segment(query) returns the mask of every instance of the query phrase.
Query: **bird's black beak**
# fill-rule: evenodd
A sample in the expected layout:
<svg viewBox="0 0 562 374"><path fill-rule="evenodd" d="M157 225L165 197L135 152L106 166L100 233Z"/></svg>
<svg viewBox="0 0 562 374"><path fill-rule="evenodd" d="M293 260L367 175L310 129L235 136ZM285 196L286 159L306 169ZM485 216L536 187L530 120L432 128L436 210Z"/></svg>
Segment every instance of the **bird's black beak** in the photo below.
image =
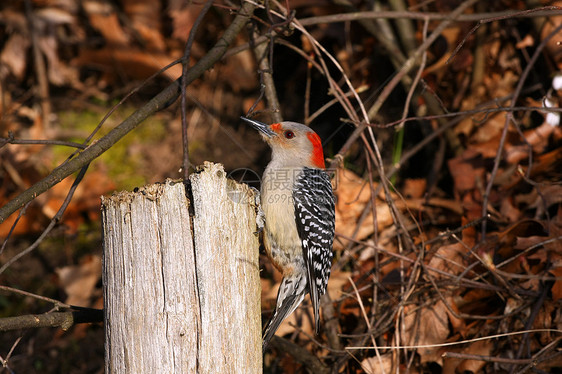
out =
<svg viewBox="0 0 562 374"><path fill-rule="evenodd" d="M243 120L247 122L254 128L260 132L262 134L267 137L271 137L277 134L272 130L271 130L270 126L264 123L251 119L244 117L239 117Z"/></svg>

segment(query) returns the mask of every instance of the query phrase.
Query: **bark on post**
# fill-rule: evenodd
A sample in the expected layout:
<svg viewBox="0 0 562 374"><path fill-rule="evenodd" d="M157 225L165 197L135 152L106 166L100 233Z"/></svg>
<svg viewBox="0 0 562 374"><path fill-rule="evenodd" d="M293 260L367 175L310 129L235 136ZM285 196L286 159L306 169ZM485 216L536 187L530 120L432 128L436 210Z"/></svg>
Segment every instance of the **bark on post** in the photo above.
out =
<svg viewBox="0 0 562 374"><path fill-rule="evenodd" d="M144 187L133 193L123 192L102 199L104 245L103 276L104 288L106 373L262 373L260 289L257 240L256 236L254 194L248 187L226 179L222 165L206 163L202 170L190 177L192 202L188 202L185 185L181 182L170 182ZM188 204L192 204L193 218L189 215Z"/></svg>

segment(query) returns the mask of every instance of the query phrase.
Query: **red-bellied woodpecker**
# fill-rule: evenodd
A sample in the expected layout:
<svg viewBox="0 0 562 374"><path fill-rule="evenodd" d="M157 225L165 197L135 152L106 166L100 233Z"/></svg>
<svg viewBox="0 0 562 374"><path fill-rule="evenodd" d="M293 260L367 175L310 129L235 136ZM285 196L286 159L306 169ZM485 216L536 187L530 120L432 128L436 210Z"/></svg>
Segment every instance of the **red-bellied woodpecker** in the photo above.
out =
<svg viewBox="0 0 562 374"><path fill-rule="evenodd" d="M284 319L292 313L309 292L313 307L315 324L318 333L319 319L319 299L326 291L333 256L332 247L335 230L335 199L329 177L325 171L323 152L319 136L307 126L293 122L283 122L270 125L242 117L246 121L259 131L272 150L272 158L263 175L261 189L261 207L265 216L264 235L264 245L267 253L275 266L284 276L278 292L277 303L274 313L264 332L263 343L264 350Z"/></svg>

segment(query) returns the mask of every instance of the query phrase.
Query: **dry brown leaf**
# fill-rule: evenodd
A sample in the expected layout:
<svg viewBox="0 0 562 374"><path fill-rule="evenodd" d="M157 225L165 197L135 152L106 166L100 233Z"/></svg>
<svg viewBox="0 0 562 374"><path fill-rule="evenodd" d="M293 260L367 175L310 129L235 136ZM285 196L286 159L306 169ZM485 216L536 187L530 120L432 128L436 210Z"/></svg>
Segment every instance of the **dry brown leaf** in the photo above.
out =
<svg viewBox="0 0 562 374"><path fill-rule="evenodd" d="M51 34L39 37L39 47L47 59L48 76L49 82L55 85L60 86L67 84L69 84L76 88L81 87L82 84L79 79L79 74L76 68L60 60L58 50L58 42L55 36Z"/></svg>
<svg viewBox="0 0 562 374"><path fill-rule="evenodd" d="M404 333L400 340L406 345L413 345L417 346L428 345L432 345L444 343L449 335L449 326L447 309L443 302L439 300L434 305L423 307L415 312L406 314L405 318ZM438 347L419 347L416 352L420 355L421 363L431 362L435 362L442 365L442 359L441 354L442 348Z"/></svg>
<svg viewBox="0 0 562 374"><path fill-rule="evenodd" d="M464 254L466 253L466 248L460 243L455 243L450 245L446 245L439 248L428 264L428 269L433 277L437 279L445 278L446 276L431 270L433 269L437 269L453 275L457 275L463 272L466 268L463 259Z"/></svg>
<svg viewBox="0 0 562 374"><path fill-rule="evenodd" d="M557 35L551 38L548 42L545 49L553 58L558 65L558 69L562 68L562 50L560 47L559 43L562 38L562 31L558 31ZM553 16L551 17L547 17L546 21L541 32L540 39L543 40L555 30L562 22L562 16ZM562 1L555 1L554 3L549 5L555 6L562 7Z"/></svg>
<svg viewBox="0 0 562 374"><path fill-rule="evenodd" d="M519 284L520 288L525 290L534 292L538 293L540 292L542 288L541 284L541 280L537 278L534 278L524 281Z"/></svg>
<svg viewBox="0 0 562 374"><path fill-rule="evenodd" d="M195 21L204 6L200 4L190 4L190 6L175 9L171 9L168 13L171 19L172 19L173 27L172 37L176 38L180 40L186 40L192 28Z"/></svg>
<svg viewBox="0 0 562 374"><path fill-rule="evenodd" d="M252 89L258 82L255 75L256 67L254 57L250 51L244 51L229 58L228 64L225 64L220 67L220 75L224 75L229 77L229 83L232 89L236 94L244 91L252 91ZM260 101L259 106L253 109L257 112L264 103ZM251 98L252 102L248 107L248 110L255 102L256 98Z"/></svg>
<svg viewBox="0 0 562 374"><path fill-rule="evenodd" d="M475 108L480 102L482 97L485 97L486 93L486 88L481 84L474 88L474 94L470 96L463 98L461 105L461 111L471 110ZM458 135L462 135L468 138L471 133L473 132L475 127L478 126L477 118L473 117L465 117L454 129L454 133Z"/></svg>
<svg viewBox="0 0 562 374"><path fill-rule="evenodd" d="M532 235L533 236L525 237L517 237L516 240L516 244L514 245L514 249L519 250L525 250L542 242L546 240L548 238L544 236ZM527 257L532 258L531 256L537 256L537 254L541 252L540 250ZM546 261L546 257L542 258L539 259L542 261Z"/></svg>
<svg viewBox="0 0 562 374"><path fill-rule="evenodd" d="M122 6L131 22L132 26L142 38L145 43L148 50L157 51L165 51L165 43L161 31L161 17L155 17L156 14L161 15L161 1L145 0L141 1L137 0L122 0Z"/></svg>
<svg viewBox="0 0 562 374"><path fill-rule="evenodd" d="M450 159L448 163L449 169L453 178L455 186L455 190L461 193L464 192L475 189L478 180L483 180L485 170L481 154L474 150L469 148L460 156Z"/></svg>
<svg viewBox="0 0 562 374"><path fill-rule="evenodd" d="M342 296L342 287L349 283L349 278L351 275L351 273L337 270L331 273L327 287L327 291L329 295L331 300L339 300Z"/></svg>
<svg viewBox="0 0 562 374"><path fill-rule="evenodd" d="M61 268L55 270L59 278L59 282L67 295L66 304L84 307L89 307L95 290L95 286L101 278L101 256L90 255L84 257L79 265L68 266Z"/></svg>
<svg viewBox="0 0 562 374"><path fill-rule="evenodd" d="M371 197L371 190L369 183L352 172L348 170L337 169L338 174L337 185L334 191L337 199L336 208L336 232L344 236L352 237L358 228L355 240L363 240L374 232L373 217L371 211L363 221L361 226L357 228L358 223L363 212L370 201ZM385 202L376 198L376 209L378 228L379 230L393 223L389 209ZM343 238L339 238L334 244L334 249L342 249L348 241Z"/></svg>
<svg viewBox="0 0 562 374"><path fill-rule="evenodd" d="M123 47L119 48L109 47L97 50L87 49L81 50L79 56L72 61L74 65L88 67L94 66L99 67L107 67L103 70L107 72L105 79L110 82L116 80L117 74L124 74L131 78L140 80L145 79L157 72L162 68L175 60L173 57L157 52L147 52L131 47ZM175 80L181 75L182 67L176 64L169 69L163 74L171 80Z"/></svg>
<svg viewBox="0 0 562 374"><path fill-rule="evenodd" d="M523 49L528 47L532 47L535 43L535 39L534 38L531 34L527 34L524 38L517 43L516 44L516 48L519 49Z"/></svg>
<svg viewBox="0 0 562 374"><path fill-rule="evenodd" d="M39 18L49 24L49 27L55 25L70 25L77 22L77 18L75 14L77 10L70 4L66 4L68 8L64 9L54 6L50 6L46 8L37 9L35 13ZM59 6L62 4L58 4Z"/></svg>
<svg viewBox="0 0 562 374"><path fill-rule="evenodd" d="M510 196L501 200L500 205L500 212L503 217L507 218L508 221L513 223L518 221L522 219L523 215L521 211L513 204L513 200Z"/></svg>
<svg viewBox="0 0 562 374"><path fill-rule="evenodd" d="M381 355L380 358L376 356L366 358L361 362L361 366L365 373L370 374L381 374L385 373L388 374L394 372L394 368L393 364L394 362L394 358L392 353L386 353L388 354ZM415 371L408 371L411 373L415 373Z"/></svg>
<svg viewBox="0 0 562 374"><path fill-rule="evenodd" d="M9 37L2 49L2 52L0 56L0 65L6 66L10 71L18 80L22 80L24 78L27 65L27 50L30 44L29 39L17 33L15 33Z"/></svg>
<svg viewBox="0 0 562 374"><path fill-rule="evenodd" d="M29 206L26 210L26 214L21 217L13 229L12 228L18 217L18 214L13 214L6 218L0 225L0 237L6 238L10 232L13 236L27 235L44 230L45 221L42 217L40 206ZM3 197L7 194L2 193Z"/></svg>
<svg viewBox="0 0 562 374"><path fill-rule="evenodd" d="M465 349L464 348L462 353L474 355L489 356L491 355L494 344L491 340L484 340L482 341L475 342ZM485 361L479 360L464 360L456 369L457 372L469 372L476 373L480 371L484 366L486 364Z"/></svg>
<svg viewBox="0 0 562 374"><path fill-rule="evenodd" d="M533 163L531 171L531 179L541 178L547 173L549 180L559 181L562 177L560 165L562 158L562 147L558 147L549 152L541 154L538 156L533 158ZM558 140L562 139L562 127L556 127L553 138ZM505 185L504 189L512 188L515 185L521 181L522 177L520 177ZM519 166L523 174L525 174L527 170L527 166Z"/></svg>
<svg viewBox="0 0 562 374"><path fill-rule="evenodd" d="M75 191L72 201L68 206L64 215L65 219L65 223L71 232L75 231L84 220L84 214L89 214L91 219L96 219L99 215L100 196L109 192L115 189L115 185L106 174L100 171L94 171L86 174L84 178ZM52 218L56 213L62 204L68 193L69 189L73 182L72 180L66 179L54 186L44 194L37 198L41 203L43 212L47 217Z"/></svg>
<svg viewBox="0 0 562 374"><path fill-rule="evenodd" d="M457 358L444 358L442 373L478 373L484 366L487 362L480 360L471 360L467 359L465 360ZM456 352L473 355L490 356L494 347L493 341L488 340L484 340L472 343L467 347L463 349L447 349L447 351Z"/></svg>
<svg viewBox="0 0 562 374"><path fill-rule="evenodd" d="M562 297L562 267L557 267L549 270L549 273L558 278L555 282L551 289L552 295L552 300L555 302L561 299Z"/></svg>
<svg viewBox="0 0 562 374"><path fill-rule="evenodd" d="M550 137L554 133L556 128L545 121L539 126L533 129L524 132L525 137L528 144L531 145L532 149L535 153L542 153L546 148L548 146ZM517 145L506 144L505 151L506 149L506 160L510 163L514 164L529 158L530 148L525 144L515 144Z"/></svg>
<svg viewBox="0 0 562 374"><path fill-rule="evenodd" d="M559 206L557 213L548 223L548 228L550 238L556 238L562 236L562 206ZM557 240L550 243L545 244L545 248L550 250L557 254L562 254L562 240ZM558 199L562 198L558 195Z"/></svg>
<svg viewBox="0 0 562 374"><path fill-rule="evenodd" d="M118 14L109 3L93 1L84 1L83 7L89 17L90 25L101 33L107 43L116 46L127 46L131 40L122 28L118 18Z"/></svg>
<svg viewBox="0 0 562 374"><path fill-rule="evenodd" d="M411 209L422 211L424 211L431 207L443 208L459 214L459 215L463 213L463 209L461 205L458 201L440 198L432 198L428 199L422 198L417 199L409 199L402 201L408 209L413 210ZM400 202L397 202L397 206L401 206Z"/></svg>
<svg viewBox="0 0 562 374"><path fill-rule="evenodd" d="M404 197L409 198L419 198L423 197L426 191L427 182L426 179L417 179L407 178L404 182L404 187L402 193Z"/></svg>
<svg viewBox="0 0 562 374"><path fill-rule="evenodd" d="M527 208L536 209L535 216L539 217L543 215L548 208L553 205L562 203L562 186L557 184L550 185L547 185L540 188L540 192L536 189L531 190L528 194L520 194L515 197L515 204L525 204L529 206Z"/></svg>
<svg viewBox="0 0 562 374"><path fill-rule="evenodd" d="M442 32L442 35L446 41L447 45L447 50L431 65L424 70L424 76L433 73L438 73L438 81L440 81L439 77L447 71L443 68L447 66L447 64L452 52L454 51L454 46L456 46L461 29L458 25L454 25L447 28Z"/></svg>
<svg viewBox="0 0 562 374"><path fill-rule="evenodd" d="M478 126L476 132L472 135L470 139L472 143L484 143L490 141L501 134L505 124L507 113L505 112L501 112L494 115L489 116L486 121L482 124ZM489 150L495 154L497 147Z"/></svg>
<svg viewBox="0 0 562 374"><path fill-rule="evenodd" d="M509 95L512 93L515 86L518 82L520 78L520 76L512 71L508 70L501 73L494 73L488 74L484 76L484 82L486 86L488 94L488 97L504 97ZM509 100L505 103L508 104Z"/></svg>

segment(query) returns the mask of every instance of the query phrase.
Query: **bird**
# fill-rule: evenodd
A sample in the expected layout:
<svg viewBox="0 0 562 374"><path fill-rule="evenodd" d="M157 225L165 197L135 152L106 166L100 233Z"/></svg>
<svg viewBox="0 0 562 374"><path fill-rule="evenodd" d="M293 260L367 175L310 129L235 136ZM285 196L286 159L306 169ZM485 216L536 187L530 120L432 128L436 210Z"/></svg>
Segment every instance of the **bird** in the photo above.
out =
<svg viewBox="0 0 562 374"><path fill-rule="evenodd" d="M309 292L314 312L315 333L319 332L319 308L320 298L326 291L333 258L333 244L335 233L335 198L330 178L325 169L321 138L311 129L301 123L286 121L269 125L246 117L240 117L258 131L272 151L272 157L262 176L260 195L261 210L265 220L263 230L263 240L266 253L276 268L282 273L283 277L278 293L274 312L263 333L263 351L281 324L300 304Z"/></svg>

